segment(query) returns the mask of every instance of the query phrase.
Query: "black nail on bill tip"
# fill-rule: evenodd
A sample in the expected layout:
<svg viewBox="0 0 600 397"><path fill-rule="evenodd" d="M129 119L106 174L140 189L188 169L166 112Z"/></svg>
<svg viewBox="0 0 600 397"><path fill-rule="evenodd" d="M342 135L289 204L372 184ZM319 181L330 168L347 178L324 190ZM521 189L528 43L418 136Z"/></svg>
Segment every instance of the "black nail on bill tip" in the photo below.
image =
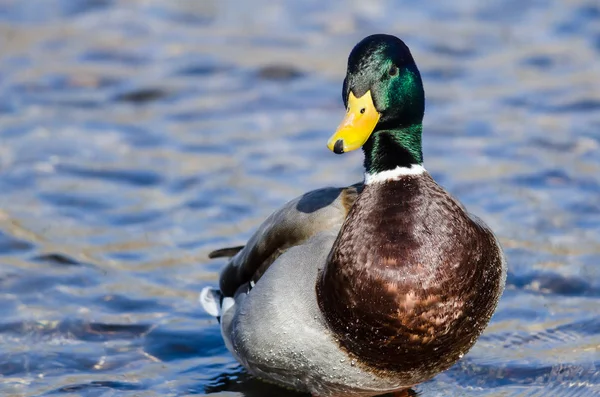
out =
<svg viewBox="0 0 600 397"><path fill-rule="evenodd" d="M341 139L339 139L335 142L334 147L334 153L339 154L340 154L344 153L343 144L343 140Z"/></svg>

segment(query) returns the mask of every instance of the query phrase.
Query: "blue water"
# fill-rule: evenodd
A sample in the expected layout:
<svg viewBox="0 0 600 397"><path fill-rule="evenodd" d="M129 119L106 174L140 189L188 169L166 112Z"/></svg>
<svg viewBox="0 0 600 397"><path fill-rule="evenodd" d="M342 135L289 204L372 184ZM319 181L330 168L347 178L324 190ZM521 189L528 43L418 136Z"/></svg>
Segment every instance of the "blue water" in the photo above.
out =
<svg viewBox="0 0 600 397"><path fill-rule="evenodd" d="M0 331L0 394L8 396L293 396L289 393L249 377L225 350L216 321L202 312L196 299L202 286L215 284L223 261L208 261L207 252L223 246L243 244L256 227L277 206L306 191L328 185L346 185L361 179L361 152L335 157L324 145L343 114L340 94L347 53L360 38L379 31L400 35L411 48L424 77L427 103L424 137L425 164L436 179L497 231L509 261L508 286L491 324L472 351L448 371L413 389L420 396L600 396L600 3L596 0L546 1L324 1L138 0L134 1L0 0Z"/></svg>

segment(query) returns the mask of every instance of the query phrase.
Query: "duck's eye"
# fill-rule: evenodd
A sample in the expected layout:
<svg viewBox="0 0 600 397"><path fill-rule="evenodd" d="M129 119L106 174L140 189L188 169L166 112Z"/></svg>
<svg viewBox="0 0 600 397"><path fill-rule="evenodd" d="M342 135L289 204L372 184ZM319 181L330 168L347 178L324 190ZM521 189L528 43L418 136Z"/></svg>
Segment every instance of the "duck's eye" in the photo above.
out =
<svg viewBox="0 0 600 397"><path fill-rule="evenodd" d="M361 108L360 111L361 114L364 114L366 110L366 108Z"/></svg>
<svg viewBox="0 0 600 397"><path fill-rule="evenodd" d="M390 76L394 76L398 74L398 69L396 65L395 66L393 63L388 72Z"/></svg>

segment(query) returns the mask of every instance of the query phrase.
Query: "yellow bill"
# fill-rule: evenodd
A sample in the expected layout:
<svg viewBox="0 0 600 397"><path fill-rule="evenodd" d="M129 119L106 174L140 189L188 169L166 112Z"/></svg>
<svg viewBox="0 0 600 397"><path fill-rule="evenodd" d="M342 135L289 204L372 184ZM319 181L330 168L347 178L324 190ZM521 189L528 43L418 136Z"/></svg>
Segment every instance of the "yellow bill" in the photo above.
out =
<svg viewBox="0 0 600 397"><path fill-rule="evenodd" d="M374 106L370 91L368 91L362 96L357 99L351 91L348 100L348 109L345 117L327 144L329 149L338 154L358 149L366 142L373 131L379 120L380 116Z"/></svg>

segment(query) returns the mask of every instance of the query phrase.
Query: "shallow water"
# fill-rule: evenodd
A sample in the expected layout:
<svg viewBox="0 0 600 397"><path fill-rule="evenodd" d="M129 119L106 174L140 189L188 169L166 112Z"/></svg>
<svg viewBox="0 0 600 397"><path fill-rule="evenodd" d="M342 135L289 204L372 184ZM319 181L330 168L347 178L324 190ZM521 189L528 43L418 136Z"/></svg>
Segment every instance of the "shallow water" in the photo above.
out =
<svg viewBox="0 0 600 397"><path fill-rule="evenodd" d="M341 86L347 54L356 42L372 32L390 32L403 38L411 48L424 77L427 101L424 141L425 164L436 179L497 231L509 261L508 286L491 324L472 351L448 371L414 389L421 396L600 396L600 4L597 0L456 2L378 1L160 1L156 0L30 1L0 0L0 308L0 394L8 396L293 396L288 392L256 381L243 372L226 351L215 320L204 314L196 300L201 287L215 284L223 261L207 261L209 250L242 243L275 207L312 188L353 183L361 178L361 153L333 156L324 144L342 116Z"/></svg>

